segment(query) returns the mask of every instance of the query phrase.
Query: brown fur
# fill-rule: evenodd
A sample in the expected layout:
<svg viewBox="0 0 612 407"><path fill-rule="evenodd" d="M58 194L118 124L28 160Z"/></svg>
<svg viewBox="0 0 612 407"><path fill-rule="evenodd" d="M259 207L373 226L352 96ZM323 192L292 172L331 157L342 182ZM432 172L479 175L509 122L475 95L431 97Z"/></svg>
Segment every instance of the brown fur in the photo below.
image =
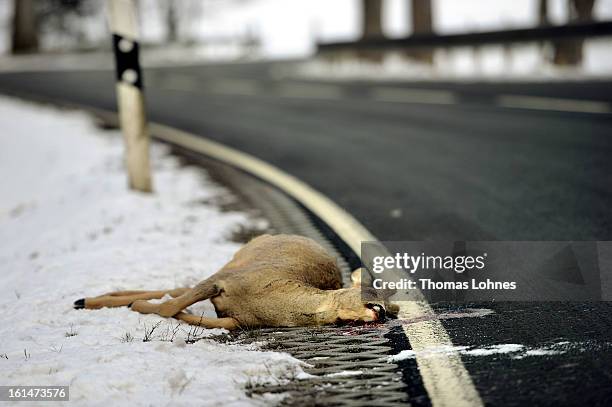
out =
<svg viewBox="0 0 612 407"><path fill-rule="evenodd" d="M174 317L188 323L212 328L287 327L331 324L340 321L372 321L384 319L385 311L394 313L397 308L380 300L363 301L358 282L351 288L341 288L341 275L334 258L313 240L294 235L264 235L254 239L240 249L224 267L212 276L192 288L182 288L165 291L128 291L111 293L74 302L77 308L95 308L131 305L133 310L143 313L155 313L165 317ZM218 318L202 318L182 312L187 306L209 298L215 307ZM146 299L161 298L167 294L176 297L161 304L151 304Z"/></svg>

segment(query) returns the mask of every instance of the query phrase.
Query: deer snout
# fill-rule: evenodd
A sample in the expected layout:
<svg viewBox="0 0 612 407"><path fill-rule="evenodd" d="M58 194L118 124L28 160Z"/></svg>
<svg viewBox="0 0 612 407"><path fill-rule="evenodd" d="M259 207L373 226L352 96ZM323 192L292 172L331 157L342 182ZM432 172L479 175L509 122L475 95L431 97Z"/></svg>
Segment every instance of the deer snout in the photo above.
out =
<svg viewBox="0 0 612 407"><path fill-rule="evenodd" d="M384 307L378 304L374 304L368 303L367 305L366 303L366 308L371 309L376 315L376 320L380 322L385 322L386 320L386 311Z"/></svg>

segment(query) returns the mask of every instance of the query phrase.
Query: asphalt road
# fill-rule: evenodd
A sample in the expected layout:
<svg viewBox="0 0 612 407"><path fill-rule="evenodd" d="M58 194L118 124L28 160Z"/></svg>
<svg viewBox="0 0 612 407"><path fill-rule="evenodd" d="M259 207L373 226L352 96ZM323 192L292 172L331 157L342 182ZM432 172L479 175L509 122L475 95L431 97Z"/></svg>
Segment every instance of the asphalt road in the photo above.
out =
<svg viewBox="0 0 612 407"><path fill-rule="evenodd" d="M381 240L612 240L612 81L542 83L415 83L307 81L284 78L285 65L262 63L147 70L145 78L149 114L154 120L203 135L262 158L314 186L349 211ZM452 318L443 321L455 344L481 346L513 343L536 349L561 347L560 351L520 358L514 354L466 355L461 357L484 401L494 405L556 405L609 404L612 400L612 307L606 303L492 303L479 305L496 311L482 318ZM113 74L105 71L13 73L0 75L0 91L24 92L111 109L115 108ZM415 404L427 404L426 399L415 397Z"/></svg>

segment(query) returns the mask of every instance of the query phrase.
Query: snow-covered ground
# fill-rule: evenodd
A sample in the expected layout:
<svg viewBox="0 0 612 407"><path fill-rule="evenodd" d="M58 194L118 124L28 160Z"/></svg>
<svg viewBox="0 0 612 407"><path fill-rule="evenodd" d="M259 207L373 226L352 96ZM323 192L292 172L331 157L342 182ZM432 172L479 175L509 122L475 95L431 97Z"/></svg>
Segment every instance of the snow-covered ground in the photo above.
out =
<svg viewBox="0 0 612 407"><path fill-rule="evenodd" d="M224 334L222 330L193 330L187 325L152 315L141 315L126 308L94 310L73 310L72 304L75 299L120 289L158 289L191 285L213 273L229 259L239 245L226 240L233 229L250 221L245 213L225 213L203 202L226 192L206 179L201 170L181 167L162 145L153 145L155 195L147 195L128 191L122 161L122 143L117 131L100 131L86 114L35 105L0 97L0 289L0 385L70 385L70 401L89 406L128 405L261 405L265 400L248 398L242 391L247 384L270 382L303 375L300 362L286 354L259 351L253 346L227 345L206 339L186 344L195 335ZM212 314L212 304L202 303L191 308L196 313ZM143 342L146 333L160 322L149 341Z"/></svg>
<svg viewBox="0 0 612 407"><path fill-rule="evenodd" d="M332 59L316 58L303 62L290 72L283 72L279 74L303 76L307 78L331 80L353 80L358 79L386 81L391 80L511 80L565 80L607 78L612 77L612 38L585 40L583 62L581 66L573 67L565 67L556 65L551 62L553 51L552 47L533 44L525 44L509 46L459 47L451 49L436 49L433 54L433 64L429 65L415 61L398 52L387 53L382 63L374 63L348 56Z"/></svg>

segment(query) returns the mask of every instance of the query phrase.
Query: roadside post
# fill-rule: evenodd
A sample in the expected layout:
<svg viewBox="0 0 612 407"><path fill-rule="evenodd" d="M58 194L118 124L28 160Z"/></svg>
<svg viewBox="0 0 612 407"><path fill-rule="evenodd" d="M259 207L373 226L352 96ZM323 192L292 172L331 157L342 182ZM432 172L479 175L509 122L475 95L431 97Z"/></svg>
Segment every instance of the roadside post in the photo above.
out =
<svg viewBox="0 0 612 407"><path fill-rule="evenodd" d="M120 126L124 137L126 149L126 164L130 188L142 192L152 192L152 187L149 152L150 142L147 126L146 114L144 102L142 73L139 61L139 54L137 12L134 0L107 0L109 25L112 33L116 68L116 89Z"/></svg>

